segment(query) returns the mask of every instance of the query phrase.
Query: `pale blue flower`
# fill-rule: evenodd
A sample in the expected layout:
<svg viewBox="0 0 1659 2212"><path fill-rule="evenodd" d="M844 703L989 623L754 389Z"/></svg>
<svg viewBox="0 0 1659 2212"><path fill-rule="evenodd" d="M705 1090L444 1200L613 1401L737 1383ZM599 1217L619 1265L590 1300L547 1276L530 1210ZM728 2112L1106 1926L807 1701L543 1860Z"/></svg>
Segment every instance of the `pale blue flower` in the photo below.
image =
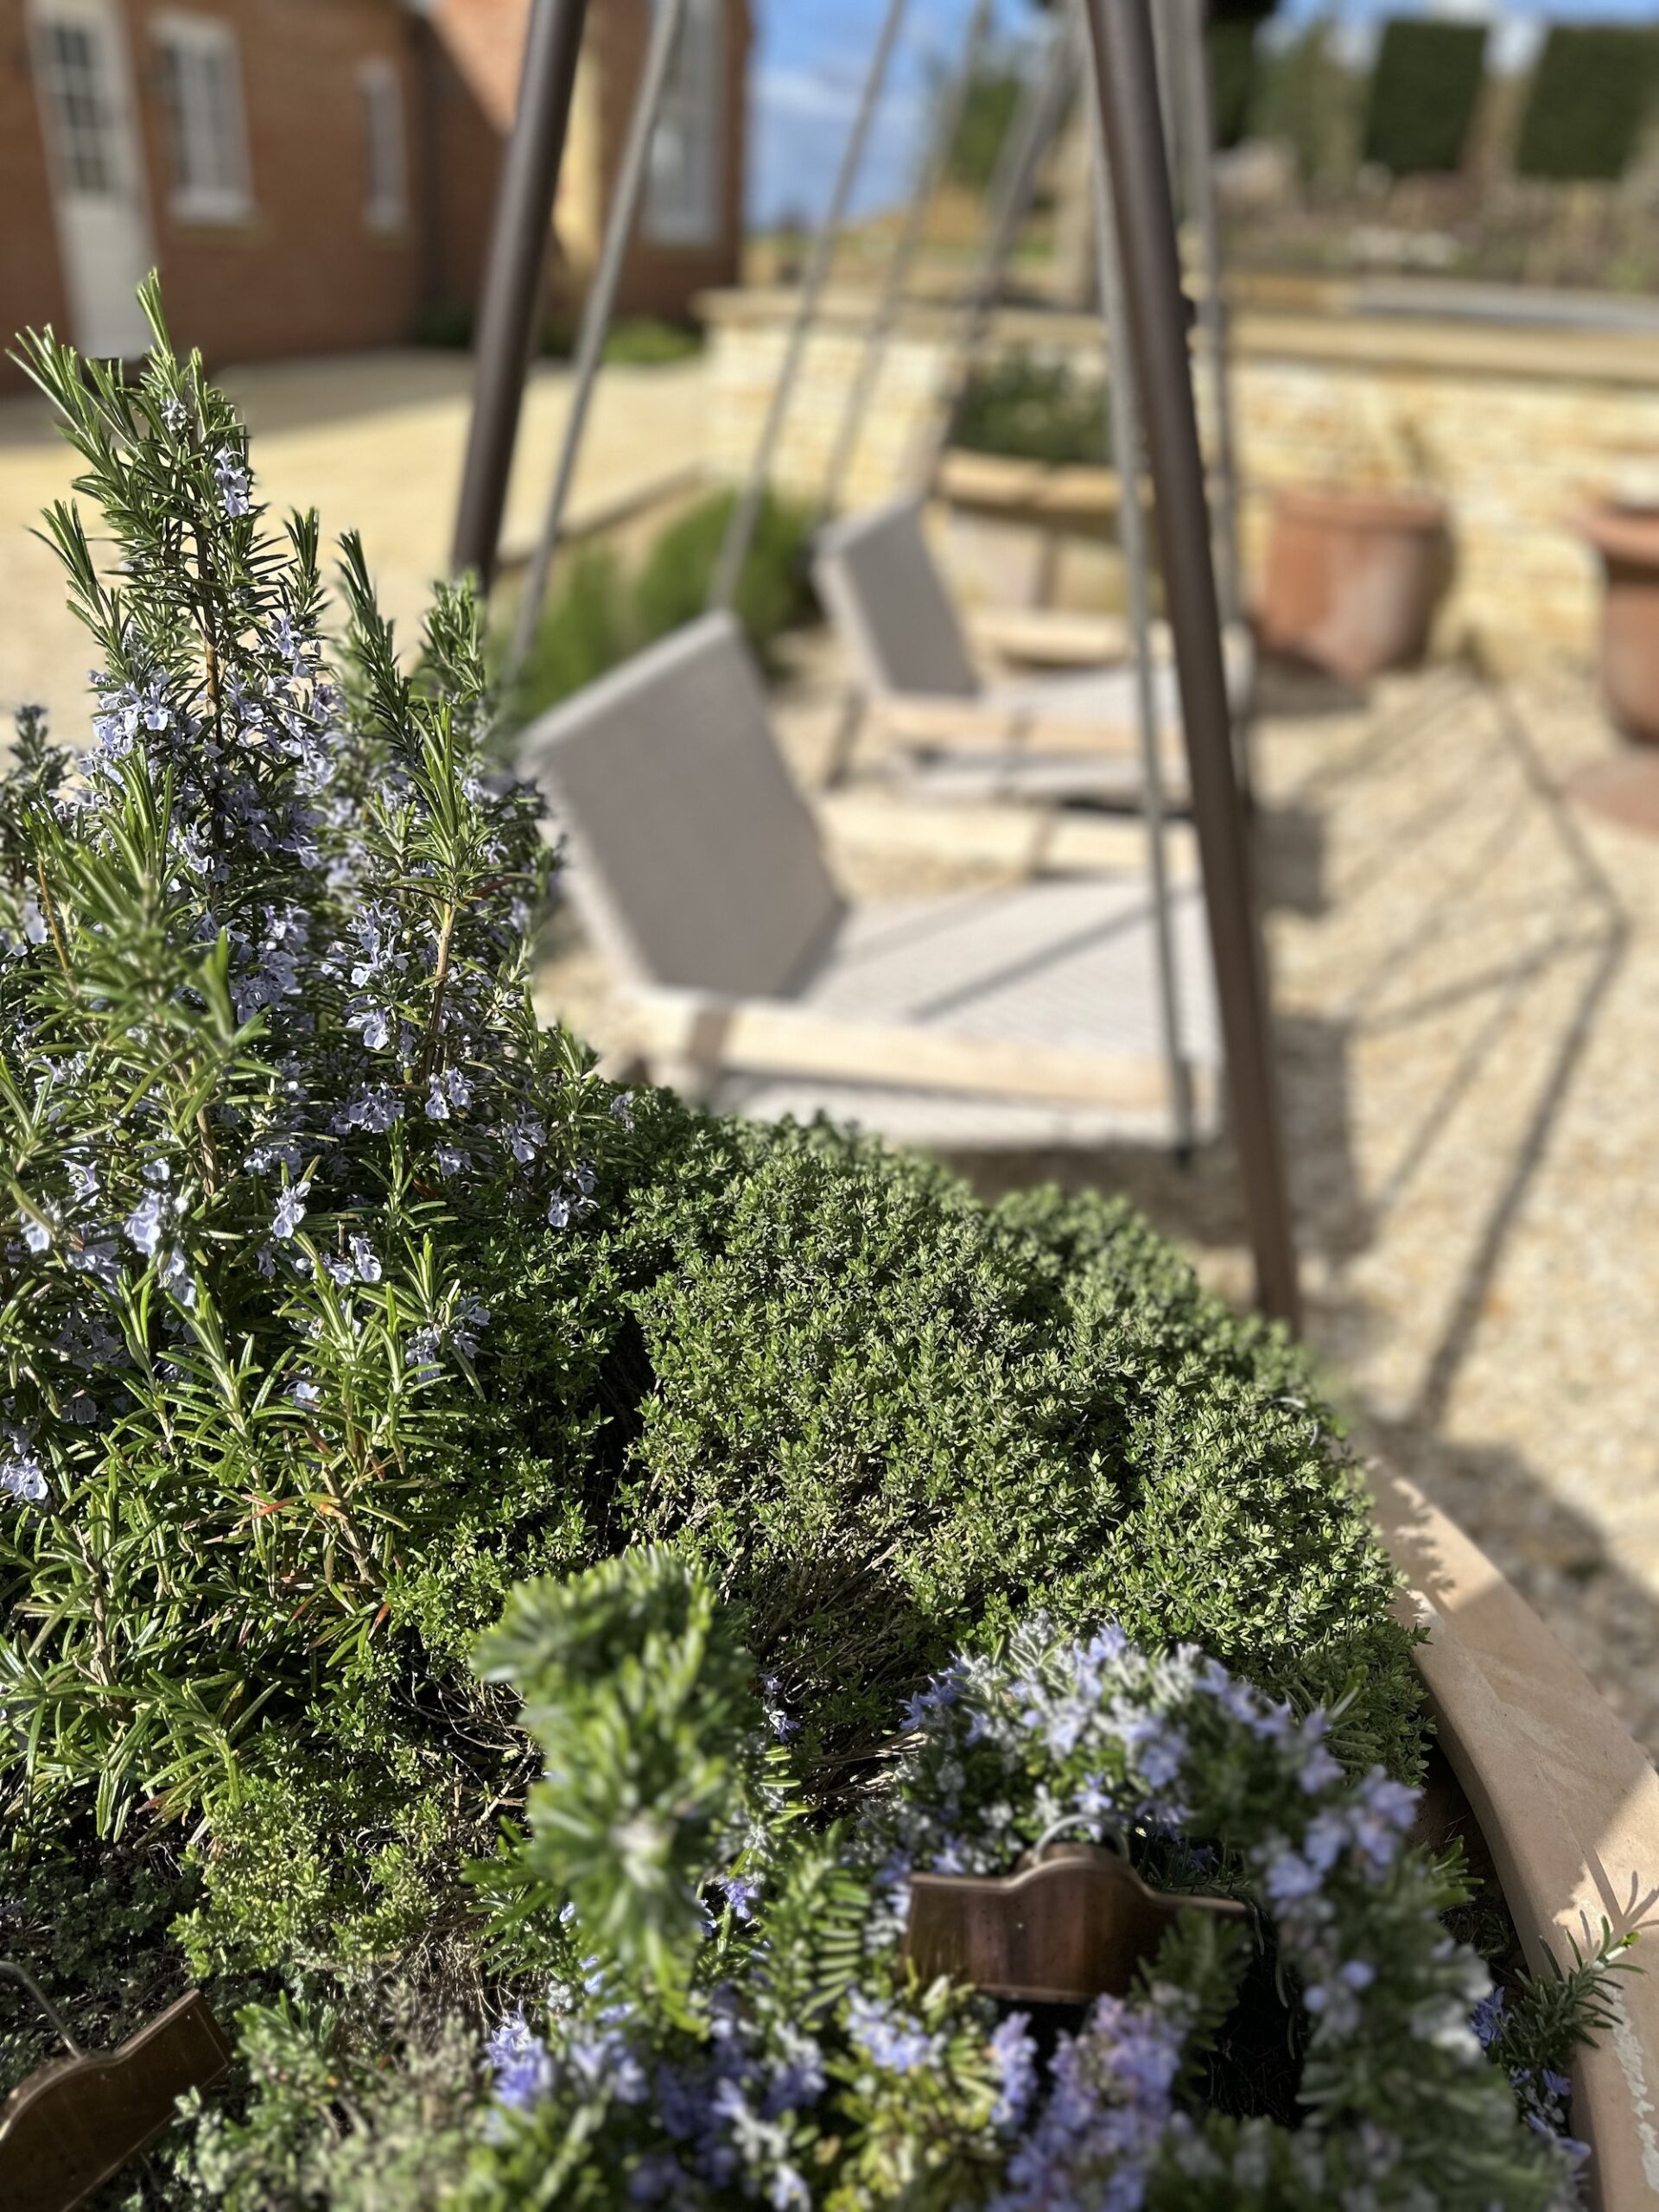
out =
<svg viewBox="0 0 1659 2212"><path fill-rule="evenodd" d="M942 2037L927 2032L912 2015L855 1990L848 1999L848 2031L853 2041L876 2065L892 2073L906 2074L938 2063L943 2055Z"/></svg>
<svg viewBox="0 0 1659 2212"><path fill-rule="evenodd" d="M214 456L213 466L219 487L222 511L227 518L233 520L246 518L251 512L248 473L240 458L231 447L221 447Z"/></svg>
<svg viewBox="0 0 1659 2212"><path fill-rule="evenodd" d="M166 1201L160 1192L152 1191L140 1203L124 1224L124 1232L130 1243L147 1257L153 1257L159 1248L165 1229Z"/></svg>
<svg viewBox="0 0 1659 2212"><path fill-rule="evenodd" d="M1024 2122L1037 2082L1037 2051L1027 2012L1015 2011L1001 2022L989 2038L989 2048L1001 2087L990 2117L994 2126L1009 2130L1018 2129Z"/></svg>
<svg viewBox="0 0 1659 2212"><path fill-rule="evenodd" d="M20 1503L41 1503L48 1496L48 1484L41 1460L33 1450L16 1449L0 1462L0 1487Z"/></svg>
<svg viewBox="0 0 1659 2212"><path fill-rule="evenodd" d="M306 1198L308 1185L304 1183L286 1185L280 1194L272 1217L271 1233L277 1239L285 1241L292 1238L307 1211Z"/></svg>
<svg viewBox="0 0 1659 2212"><path fill-rule="evenodd" d="M512 2109L526 2110L545 2097L553 2085L553 2067L544 2042L531 2031L521 2009L509 2015L496 2029L486 2048L486 2056L494 2072L496 2095L500 2102Z"/></svg>

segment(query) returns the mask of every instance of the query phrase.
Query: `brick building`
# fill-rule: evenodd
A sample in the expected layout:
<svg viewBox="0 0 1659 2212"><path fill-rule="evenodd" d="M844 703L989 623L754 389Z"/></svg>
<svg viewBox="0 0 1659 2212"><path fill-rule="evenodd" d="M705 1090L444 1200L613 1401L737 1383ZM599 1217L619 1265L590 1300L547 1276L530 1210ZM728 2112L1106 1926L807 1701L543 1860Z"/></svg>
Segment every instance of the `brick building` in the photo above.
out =
<svg viewBox="0 0 1659 2212"><path fill-rule="evenodd" d="M126 353L143 342L132 288L150 265L159 266L175 337L219 362L404 343L427 318L452 320L475 302L531 0L0 0L0 333L48 320L92 353ZM693 0L656 141L645 207L624 281L620 312L681 315L696 290L736 276L743 200L748 0ZM599 0L590 10L550 258L550 312L569 321L595 257L649 28L651 0Z"/></svg>

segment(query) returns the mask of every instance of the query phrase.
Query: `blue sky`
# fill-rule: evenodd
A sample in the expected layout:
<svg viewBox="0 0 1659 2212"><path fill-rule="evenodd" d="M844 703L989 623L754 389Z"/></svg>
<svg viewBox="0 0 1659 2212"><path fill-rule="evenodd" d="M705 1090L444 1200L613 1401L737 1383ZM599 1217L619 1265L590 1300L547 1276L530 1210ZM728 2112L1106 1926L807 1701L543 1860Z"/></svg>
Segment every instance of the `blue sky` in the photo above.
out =
<svg viewBox="0 0 1659 2212"><path fill-rule="evenodd" d="M752 62L749 192L751 220L766 226L792 213L817 215L827 200L887 0L753 0L756 35ZM864 212L901 197L919 156L925 129L928 62L961 54L972 0L911 0L882 106L872 133L855 208ZM1553 0L1548 7L1512 0L1433 0L1421 11L1485 16L1497 24L1492 52L1500 67L1524 63L1548 20L1654 18L1656 0ZM1333 10L1325 0L1281 0L1281 17L1288 29L1321 14L1337 14L1359 48L1389 13L1419 11L1400 0L1348 0ZM998 0L1005 29L1031 18L1022 0Z"/></svg>
<svg viewBox="0 0 1659 2212"><path fill-rule="evenodd" d="M790 213L821 213L829 196L887 5L887 0L753 0L756 35L751 65L750 219L768 226ZM854 208L864 212L901 197L913 175L925 136L930 63L961 52L972 0L910 0L882 103L872 130ZM1001 15L1012 24L1028 13L1022 6L1001 0Z"/></svg>

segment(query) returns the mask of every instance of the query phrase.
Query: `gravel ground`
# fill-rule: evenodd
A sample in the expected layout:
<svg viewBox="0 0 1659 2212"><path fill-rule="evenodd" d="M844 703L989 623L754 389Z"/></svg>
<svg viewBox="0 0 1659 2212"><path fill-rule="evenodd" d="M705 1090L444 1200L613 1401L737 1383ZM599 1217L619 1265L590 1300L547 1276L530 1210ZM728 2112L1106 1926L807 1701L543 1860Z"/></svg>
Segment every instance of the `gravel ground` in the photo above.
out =
<svg viewBox="0 0 1659 2212"><path fill-rule="evenodd" d="M1559 786L1617 745L1586 686L1568 682L1501 688L1455 667L1382 682L1365 698L1306 680L1268 679L1256 740L1260 868L1274 986L1285 1119L1312 1343L1361 1440L1420 1482L1484 1543L1593 1675L1651 1751L1659 1751L1659 1182L1650 1158L1659 1125L1659 843L1567 808ZM1007 1156L961 1163L988 1192L1048 1178L1128 1192L1230 1295L1248 1296L1249 1268L1234 1165L1224 1143L1186 1168L1149 1152ZM804 778L816 774L835 723L834 677L819 645L797 646L777 700L782 738ZM565 923L542 995L603 1039L610 1017L601 969ZM936 888L946 870L838 857L855 896Z"/></svg>

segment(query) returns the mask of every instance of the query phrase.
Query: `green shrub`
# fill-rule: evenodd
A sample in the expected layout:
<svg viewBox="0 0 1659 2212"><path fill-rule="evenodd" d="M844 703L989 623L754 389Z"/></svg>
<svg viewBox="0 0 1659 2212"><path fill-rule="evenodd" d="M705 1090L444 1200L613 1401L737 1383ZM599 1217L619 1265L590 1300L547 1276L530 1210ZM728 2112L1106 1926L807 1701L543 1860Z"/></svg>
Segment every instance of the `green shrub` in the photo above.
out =
<svg viewBox="0 0 1659 2212"><path fill-rule="evenodd" d="M629 578L609 550L591 548L576 555L551 599L515 691L508 720L516 727L578 690L648 644L702 615L734 495L724 492L712 494L662 531L636 576ZM764 661L781 631L810 618L816 607L807 572L808 524L805 512L770 494L765 498L733 606L754 651Z"/></svg>
<svg viewBox="0 0 1659 2212"><path fill-rule="evenodd" d="M1371 80L1364 132L1364 158L1398 175L1456 171L1459 167L1483 86L1487 28L1484 22L1441 22L1414 17L1392 17L1386 21Z"/></svg>
<svg viewBox="0 0 1659 2212"><path fill-rule="evenodd" d="M1252 135L1286 143L1294 153L1301 181L1310 186L1351 189L1356 175L1366 79L1342 62L1328 15L1321 15L1294 36L1258 53L1256 104L1252 123Z"/></svg>
<svg viewBox="0 0 1659 2212"><path fill-rule="evenodd" d="M974 193L985 193L995 176L1013 119L1020 105L1023 80L1018 67L995 55L981 64L962 97L962 108L946 160L946 173L950 181ZM936 73L931 99L936 108L957 97L951 71L943 67Z"/></svg>
<svg viewBox="0 0 1659 2212"><path fill-rule="evenodd" d="M650 317L633 317L622 319L613 327L606 339L602 359L607 365L646 366L670 365L696 357L703 348L703 334L698 327Z"/></svg>
<svg viewBox="0 0 1659 2212"><path fill-rule="evenodd" d="M1065 363L1042 360L1024 351L1017 351L969 373L953 424L952 442L965 449L1059 465L1109 464L1111 453L1103 388L1097 381L1082 379Z"/></svg>
<svg viewBox="0 0 1659 2212"><path fill-rule="evenodd" d="M1563 181L1622 177L1637 149L1652 107L1659 43L1651 29L1630 26L1556 23L1550 28L1536 67L1516 146L1515 168L1522 175Z"/></svg>
<svg viewBox="0 0 1659 2212"><path fill-rule="evenodd" d="M475 317L472 306L451 300L423 307L416 317L412 333L414 344L436 350L469 351L474 339Z"/></svg>
<svg viewBox="0 0 1659 2212"><path fill-rule="evenodd" d="M520 722L580 690L625 660L638 646L638 627L629 586L615 553L608 549L588 547L577 551L570 560L544 613L516 685L514 720Z"/></svg>
<svg viewBox="0 0 1659 2212"><path fill-rule="evenodd" d="M796 1694L807 1729L836 1751L872 1745L912 1682L965 1639L993 1634L1039 1599L1068 1624L1110 1611L1139 1637L1186 1637L1309 1703L1364 1684L1347 1718L1355 1757L1413 1764L1418 1698L1403 1638L1385 1611L1389 1578L1326 1416L1308 1399L1300 1360L1269 1332L1232 1317L1124 1207L1095 1198L1020 1197L988 1211L944 1170L832 1134L708 1125L672 1137L660 1188L636 1191L626 1241L661 1236L673 1258L628 1300L652 1379L621 1484L633 1526L683 1540L747 1617L753 1648ZM1272 1593L1252 1560L1251 1535L1272 1529ZM687 1175L688 1164L725 1155L718 1173Z"/></svg>
<svg viewBox="0 0 1659 2212"><path fill-rule="evenodd" d="M809 518L802 507L769 494L764 500L734 599L734 610L755 651L764 658L773 640L786 628L809 618L816 607L807 569ZM723 491L712 495L669 526L657 540L637 579L635 596L641 633L647 641L665 636L703 613L735 495Z"/></svg>

